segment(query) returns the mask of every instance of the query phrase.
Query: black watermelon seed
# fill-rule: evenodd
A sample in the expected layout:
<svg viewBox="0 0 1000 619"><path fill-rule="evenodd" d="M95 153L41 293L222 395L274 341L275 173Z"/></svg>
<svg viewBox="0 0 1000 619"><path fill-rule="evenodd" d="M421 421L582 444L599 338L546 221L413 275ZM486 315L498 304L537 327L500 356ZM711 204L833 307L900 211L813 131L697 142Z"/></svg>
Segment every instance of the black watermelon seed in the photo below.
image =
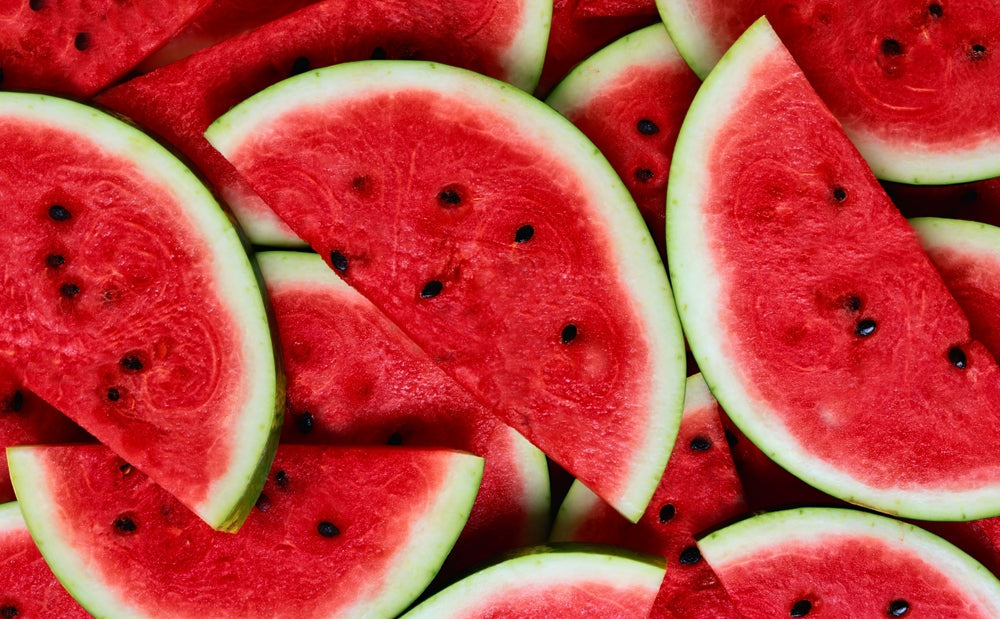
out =
<svg viewBox="0 0 1000 619"><path fill-rule="evenodd" d="M4 78L4 73L2 67L0 67L0 83L2 83Z"/></svg>
<svg viewBox="0 0 1000 619"><path fill-rule="evenodd" d="M523 225L517 229L514 239L516 243L522 243L528 241L533 237L534 231L533 227L530 225Z"/></svg>
<svg viewBox="0 0 1000 619"><path fill-rule="evenodd" d="M80 293L80 288L75 284L70 283L66 283L61 285L60 290L60 294L65 297L70 298L75 296Z"/></svg>
<svg viewBox="0 0 1000 619"><path fill-rule="evenodd" d="M51 268L58 268L65 264L65 258L61 255L55 254L51 254L46 257L45 261L47 266Z"/></svg>
<svg viewBox="0 0 1000 619"><path fill-rule="evenodd" d="M835 201L839 202L843 202L847 198L847 194L846 190L842 187L834 187L832 194Z"/></svg>
<svg viewBox="0 0 1000 619"><path fill-rule="evenodd" d="M639 168L634 171L634 178L638 181L644 183L650 181L654 176L653 171L647 168Z"/></svg>
<svg viewBox="0 0 1000 619"><path fill-rule="evenodd" d="M291 73L293 75L298 75L305 72L309 70L311 66L309 59L303 56L298 56L293 62Z"/></svg>
<svg viewBox="0 0 1000 619"><path fill-rule="evenodd" d="M662 524L666 523L672 519L675 515L676 511L673 505L668 503L662 506L659 512L659 522Z"/></svg>
<svg viewBox="0 0 1000 619"><path fill-rule="evenodd" d="M871 335L876 331L877 325L875 321L871 319L863 319L857 323L855 330L855 334L860 337L867 337Z"/></svg>
<svg viewBox="0 0 1000 619"><path fill-rule="evenodd" d="M573 324L567 324L563 329L561 333L561 344L567 344L574 340L578 336L578 331L577 327Z"/></svg>
<svg viewBox="0 0 1000 619"><path fill-rule="evenodd" d="M380 46L375 47L370 56L370 59L375 60L383 60L387 58L387 54L385 49Z"/></svg>
<svg viewBox="0 0 1000 619"><path fill-rule="evenodd" d="M305 412L297 416L296 421L296 428L303 434L307 434L311 433L314 427L314 416L309 412Z"/></svg>
<svg viewBox="0 0 1000 619"><path fill-rule="evenodd" d="M727 428L724 431L725 438L727 443L730 447L734 447L738 444L738 439L737 435Z"/></svg>
<svg viewBox="0 0 1000 619"><path fill-rule="evenodd" d="M331 265L337 270L341 272L346 272L348 265L348 261L345 255L336 250L330 252Z"/></svg>
<svg viewBox="0 0 1000 619"><path fill-rule="evenodd" d="M91 43L91 38L89 34L90 33L82 32L77 34L74 41L74 45L77 50L82 51L88 49Z"/></svg>
<svg viewBox="0 0 1000 619"><path fill-rule="evenodd" d="M131 475L134 470L134 468L128 463L122 463L118 468L124 478Z"/></svg>
<svg viewBox="0 0 1000 619"><path fill-rule="evenodd" d="M317 526L317 530L320 535L324 537L331 538L336 536L340 534L340 530L333 524L327 521L321 521Z"/></svg>
<svg viewBox="0 0 1000 619"><path fill-rule="evenodd" d="M120 364L125 370L132 371L139 371L143 369L143 365L140 359L134 355L127 355L121 359Z"/></svg>
<svg viewBox="0 0 1000 619"><path fill-rule="evenodd" d="M859 297L852 295L846 298L844 302L844 308L851 312L856 312L861 310L862 303Z"/></svg>
<svg viewBox="0 0 1000 619"><path fill-rule="evenodd" d="M441 293L443 289L443 283L437 280L431 280L425 284L419 295L423 298L431 298L435 297Z"/></svg>
<svg viewBox="0 0 1000 619"><path fill-rule="evenodd" d="M702 436L697 436L690 441L690 448L695 451L704 451L708 450L712 446L712 442L709 438Z"/></svg>
<svg viewBox="0 0 1000 619"><path fill-rule="evenodd" d="M642 119L637 122L637 130L644 135L656 135L660 130L656 123L648 119Z"/></svg>
<svg viewBox="0 0 1000 619"><path fill-rule="evenodd" d="M970 51L968 55L971 60L980 60L985 57L986 53L986 47L980 44L976 44L972 46Z"/></svg>
<svg viewBox="0 0 1000 619"><path fill-rule="evenodd" d="M965 369L967 366L967 358L963 350L956 346L949 349L948 354L949 361L958 369Z"/></svg>
<svg viewBox="0 0 1000 619"><path fill-rule="evenodd" d="M18 412L22 410L24 405L24 396L22 390L15 390L9 401L8 406L9 410L14 412Z"/></svg>
<svg viewBox="0 0 1000 619"><path fill-rule="evenodd" d="M275 481L279 488L283 489L287 488L290 480L288 474L283 470L279 470L275 475Z"/></svg>
<svg viewBox="0 0 1000 619"><path fill-rule="evenodd" d="M809 614L812 608L812 603L807 600L798 600L792 607L790 611L790 616L795 617L803 617Z"/></svg>
<svg viewBox="0 0 1000 619"><path fill-rule="evenodd" d="M115 402L119 400L121 396L120 391L116 388L113 387L108 389L107 393L107 397L109 401Z"/></svg>
<svg viewBox="0 0 1000 619"><path fill-rule="evenodd" d="M444 206L448 207L457 205L461 203L462 199L459 193L454 189L449 188L441 191L437 197L438 201Z"/></svg>
<svg viewBox="0 0 1000 619"><path fill-rule="evenodd" d="M10 605L0 606L0 618L5 619L11 619L18 616L19 612L16 606Z"/></svg>
<svg viewBox="0 0 1000 619"><path fill-rule="evenodd" d="M905 615L909 610L909 606L908 602L902 599L897 599L890 602L887 611L887 615L891 617L900 617Z"/></svg>
<svg viewBox="0 0 1000 619"><path fill-rule="evenodd" d="M884 39L881 44L881 52L887 56L897 56L903 53L902 45L894 39Z"/></svg>
<svg viewBox="0 0 1000 619"><path fill-rule="evenodd" d="M61 205L56 204L49 207L48 213L50 218L56 221L64 221L69 220L72 216L71 212L68 209Z"/></svg>
<svg viewBox="0 0 1000 619"><path fill-rule="evenodd" d="M113 525L116 531L120 533L133 533L138 529L136 524L129 516L120 516L114 521Z"/></svg>
<svg viewBox="0 0 1000 619"><path fill-rule="evenodd" d="M691 565L696 564L700 561L702 557L699 550L696 546L690 546L685 548L684 548L679 557L679 563L686 565Z"/></svg>
<svg viewBox="0 0 1000 619"><path fill-rule="evenodd" d="M271 506L271 502L269 498L265 493L261 493L255 503L255 507L262 512L267 512Z"/></svg>
<svg viewBox="0 0 1000 619"><path fill-rule="evenodd" d="M937 3L933 3L928 6L928 11L932 17L938 18L943 15L943 9L941 5Z"/></svg>
<svg viewBox="0 0 1000 619"><path fill-rule="evenodd" d="M398 432L393 432L387 440L387 444L397 446L402 444L403 440L402 435Z"/></svg>

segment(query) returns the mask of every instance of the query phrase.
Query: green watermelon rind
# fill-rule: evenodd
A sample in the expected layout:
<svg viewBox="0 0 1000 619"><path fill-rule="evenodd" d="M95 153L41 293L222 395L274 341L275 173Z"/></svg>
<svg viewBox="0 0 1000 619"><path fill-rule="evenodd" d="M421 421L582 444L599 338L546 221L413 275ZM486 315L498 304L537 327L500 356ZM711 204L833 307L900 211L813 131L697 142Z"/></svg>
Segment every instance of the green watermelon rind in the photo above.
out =
<svg viewBox="0 0 1000 619"><path fill-rule="evenodd" d="M353 96L386 88L432 90L463 96L517 123L525 132L547 145L557 145L567 164L578 170L599 211L593 214L606 226L607 236L616 251L617 279L627 286L644 327L652 358L649 409L657 417L651 418L644 446L635 450L640 467L631 478L628 488L612 504L633 522L641 516L667 463L663 445L671 445L676 436L683 404L683 392L686 363L685 348L669 282L655 246L635 203L614 170L594 144L576 127L540 100L506 83L467 70L431 62L379 60L352 62L307 72L280 82L243 102L215 121L204 134L210 143L225 156L230 155L248 135L260 135L260 125L287 112L290 104L312 106L330 99Z"/></svg>
<svg viewBox="0 0 1000 619"><path fill-rule="evenodd" d="M508 70L506 81L516 87L529 92L534 90L541 76L551 25L553 6L551 0L522 0L524 27L517 29L517 34L503 56L503 64Z"/></svg>
<svg viewBox="0 0 1000 619"><path fill-rule="evenodd" d="M878 539L888 544L914 552L968 592L970 599L975 599L987 609L989 616L1000 617L1000 580L976 560L949 542L917 526L886 516L854 509L827 507L806 507L765 513L748 518L711 533L697 542L704 559L720 577L724 587L726 583L725 567L729 564L740 564L742 570L756 558L795 542L819 544L824 537L851 535Z"/></svg>
<svg viewBox="0 0 1000 619"><path fill-rule="evenodd" d="M678 51L699 78L705 79L727 50L718 47L706 31L704 21L696 17L690 8L694 3L683 0L656 0L656 5L663 24Z"/></svg>
<svg viewBox="0 0 1000 619"><path fill-rule="evenodd" d="M0 504L0 539L5 535L21 530L26 530L26 526L17 501L11 501L6 503Z"/></svg>
<svg viewBox="0 0 1000 619"><path fill-rule="evenodd" d="M283 408L283 377L276 363L270 326L255 268L245 249L241 238L228 216L205 186L190 169L149 136L112 116L80 103L48 95L7 92L0 95L0 115L36 120L72 133L80 133L97 145L135 163L143 173L175 197L192 225L210 243L221 298L241 330L248 392L242 412L243 423L234 428L234 463L229 474L221 476L212 486L203 505L191 506L209 525L222 530L236 530L249 512L264 482L276 448Z"/></svg>
<svg viewBox="0 0 1000 619"><path fill-rule="evenodd" d="M976 221L951 219L936 217L916 217L908 220L925 250L938 247L950 247L959 249L964 253L996 256L1000 259L1000 228Z"/></svg>
<svg viewBox="0 0 1000 619"><path fill-rule="evenodd" d="M530 547L504 556L498 561L468 576L425 600L404 615L399 619L441 619L474 616L470 613L488 596L527 585L549 585L564 588L586 588L588 584L595 582L615 586L646 586L650 592L649 602L651 608L665 574L666 567L664 558L609 545L578 543L566 543ZM532 609L523 609L529 614Z"/></svg>
<svg viewBox="0 0 1000 619"><path fill-rule="evenodd" d="M708 185L704 163L709 160L710 139L742 100L733 93L742 93L757 62L782 45L765 19L761 17L726 53L703 83L692 104L680 131L668 182L666 220L669 267L679 313L694 355L709 387L722 407L743 433L771 459L802 480L835 497L894 515L927 520L971 520L1000 514L1000 483L966 491L889 489L881 490L862 483L799 447L789 431L766 414L767 404L756 401L741 383L741 371L726 354L727 345L711 317L717 316L721 285L712 263L714 253L704 240L702 218L696 212Z"/></svg>

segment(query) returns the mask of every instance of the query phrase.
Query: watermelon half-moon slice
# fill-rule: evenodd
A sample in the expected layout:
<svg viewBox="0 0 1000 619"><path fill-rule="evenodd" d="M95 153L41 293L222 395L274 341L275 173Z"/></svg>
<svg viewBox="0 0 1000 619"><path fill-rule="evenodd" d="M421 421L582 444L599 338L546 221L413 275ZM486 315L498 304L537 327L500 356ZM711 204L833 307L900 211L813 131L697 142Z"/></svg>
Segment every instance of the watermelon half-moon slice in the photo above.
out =
<svg viewBox="0 0 1000 619"><path fill-rule="evenodd" d="M850 509L828 508L808 508L766 513L736 523L707 536L698 543L703 556L715 571L741 614L748 619L776 617L960 617L964 619L986 619L1000 616L1000 582L976 561L947 542L915 526L883 516Z"/></svg>
<svg viewBox="0 0 1000 619"><path fill-rule="evenodd" d="M340 274L395 322L447 372L484 404L633 521L639 517L656 487L679 424L684 388L684 350L666 272L633 201L609 164L578 130L544 103L502 82L449 66L413 61L367 61L330 67L291 78L240 104L214 124L205 135L241 172L268 204Z"/></svg>
<svg viewBox="0 0 1000 619"><path fill-rule="evenodd" d="M677 48L699 75L705 76L734 41L757 19L764 14L818 93L838 119L879 178L905 183L940 184L977 180L1000 175L1000 98L989 94L1000 77L1000 5L994 0L965 0L951 3L928 0L892 0L884 2L845 0L834 2L792 3L781 0L657 0L659 10Z"/></svg>
<svg viewBox="0 0 1000 619"><path fill-rule="evenodd" d="M226 617L394 617L411 604L433 578L466 521L481 479L483 459L458 451L383 447L361 448L281 445L263 492L239 533L213 531L139 471L100 445L87 446L24 446L7 449L9 464L29 531L58 579L88 611L99 617Z"/></svg>
<svg viewBox="0 0 1000 619"><path fill-rule="evenodd" d="M146 135L119 120L78 103L42 95L7 93L0 96L0 140L9 146L0 153L1 228L5 240L0 246L0 360L15 373L15 382L65 414L155 480L213 526L233 529L247 515L262 485L277 442L283 396L261 289L240 237L223 210L189 169Z"/></svg>
<svg viewBox="0 0 1000 619"><path fill-rule="evenodd" d="M681 129L668 187L667 241L670 270L689 344L706 380L727 414L766 455L805 481L840 499L917 519L965 520L1000 514L1000 371L986 347L971 338L968 322L921 247L910 225L895 209L852 144L810 86L764 19L743 36L704 82Z"/></svg>

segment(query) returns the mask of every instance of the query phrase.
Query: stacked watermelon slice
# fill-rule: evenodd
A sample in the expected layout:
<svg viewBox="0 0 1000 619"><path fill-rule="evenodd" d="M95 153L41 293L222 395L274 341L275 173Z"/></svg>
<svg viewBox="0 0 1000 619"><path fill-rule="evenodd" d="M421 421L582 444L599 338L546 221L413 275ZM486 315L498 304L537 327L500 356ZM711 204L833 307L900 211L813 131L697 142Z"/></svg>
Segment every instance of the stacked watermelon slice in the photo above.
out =
<svg viewBox="0 0 1000 619"><path fill-rule="evenodd" d="M696 2L665 0L207 1L170 4L93 0L71 7L34 0L4 10L0 92L3 258L0 302L0 444L8 449L0 486L0 616L522 616L529 614L648 617L927 616L996 617L1000 607L1000 454L1000 311L1000 234L993 190L1000 167L999 115L985 85L997 81L1000 9L990 0L953 5L896 0L874 13L869 3Z"/></svg>

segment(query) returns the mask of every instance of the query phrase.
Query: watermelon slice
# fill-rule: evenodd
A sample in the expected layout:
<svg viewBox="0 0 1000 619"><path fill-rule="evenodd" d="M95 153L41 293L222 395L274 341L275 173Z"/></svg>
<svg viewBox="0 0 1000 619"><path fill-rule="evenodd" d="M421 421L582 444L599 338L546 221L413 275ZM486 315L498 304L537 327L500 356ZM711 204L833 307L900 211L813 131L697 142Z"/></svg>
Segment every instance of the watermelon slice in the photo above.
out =
<svg viewBox="0 0 1000 619"><path fill-rule="evenodd" d="M646 617L665 571L660 557L624 551L612 546L573 544L531 548L475 573L441 591L405 614L403 619L453 619L475 617L498 619L535 616L562 617Z"/></svg>
<svg viewBox="0 0 1000 619"><path fill-rule="evenodd" d="M1000 99L986 94L1000 78L1000 64L995 54L1000 45L1000 5L994 0L968 0L951 4L920 0L895 0L875 3L862 0L800 4L777 0L657 0L661 16L677 47L698 75L704 76L742 32L764 14L799 65L879 178L905 183L940 184L977 180L1000 175Z"/></svg>
<svg viewBox="0 0 1000 619"><path fill-rule="evenodd" d="M367 449L314 446L281 446L275 459L275 466L255 509L237 535L211 530L141 473L102 446L18 447L8 449L9 464L30 533L60 582L95 616L212 617L394 616L404 609L429 583L454 542L469 513L482 472L482 459L458 452L381 447Z"/></svg>
<svg viewBox="0 0 1000 619"><path fill-rule="evenodd" d="M548 33L551 4L546 0L520 0L501 4L479 0L427 0L419 2L324 0L113 89L98 97L99 102L129 117L177 147L203 171L233 211L254 245L294 246L303 244L260 200L232 168L201 136L210 123L238 102L284 78L311 68L372 57L421 58L463 66L531 90L539 77Z"/></svg>
<svg viewBox="0 0 1000 619"><path fill-rule="evenodd" d="M72 2L58 2L51 0L5 2L0 8L0 85L5 89L38 89L85 97L103 89L137 65L207 8L211 0L177 0L167 3L157 0L92 0Z"/></svg>
<svg viewBox="0 0 1000 619"><path fill-rule="evenodd" d="M813 508L768 513L750 518L713 533L699 542L702 554L716 572L741 613L750 619L770 617L931 617L994 618L1000 615L1000 581L967 555L945 541L914 526L881 516L849 509Z"/></svg>
<svg viewBox="0 0 1000 619"><path fill-rule="evenodd" d="M666 185L671 157L678 132L689 105L701 82L677 52L662 24L654 24L615 41L580 64L554 90L545 101L565 116L597 145L621 177L635 200L660 251L665 257L664 220Z"/></svg>
<svg viewBox="0 0 1000 619"><path fill-rule="evenodd" d="M474 508L444 571L449 575L513 548L541 543L548 533L549 483L545 455L491 414L443 372L368 301L334 274L317 254L297 252L263 252L257 256L274 309L279 337L284 343L283 362L287 379L287 402L282 443L365 445L394 444L455 448L476 453L485 459L483 478Z"/></svg>
<svg viewBox="0 0 1000 619"><path fill-rule="evenodd" d="M43 95L0 94L0 140L11 146L0 154L1 229L7 232L0 254L3 265L0 319L0 356L19 384L69 416L101 441L147 473L216 528L236 528L252 506L272 458L278 434L281 392L267 317L252 265L230 220L191 172L159 145L129 125L80 104Z"/></svg>
<svg viewBox="0 0 1000 619"><path fill-rule="evenodd" d="M704 377L729 416L766 455L805 481L843 500L914 518L966 520L1000 514L1000 371L986 347L970 338L968 322L919 245L913 231L885 195L863 161L763 18L743 36L704 82L681 129L668 186L667 241L671 273L686 334Z"/></svg>
<svg viewBox="0 0 1000 619"><path fill-rule="evenodd" d="M662 473L679 421L683 398L684 350L668 282L654 246L627 191L594 146L551 108L511 86L461 69L414 61L367 61L330 67L289 79L239 105L214 124L205 135L243 173L262 197L348 281L399 325L442 368L504 420L633 521L641 515Z"/></svg>
<svg viewBox="0 0 1000 619"><path fill-rule="evenodd" d="M32 540L17 503L10 502L0 505L0 617L6 618L23 617L58 617L62 619L87 618L91 616L74 600L58 582Z"/></svg>

